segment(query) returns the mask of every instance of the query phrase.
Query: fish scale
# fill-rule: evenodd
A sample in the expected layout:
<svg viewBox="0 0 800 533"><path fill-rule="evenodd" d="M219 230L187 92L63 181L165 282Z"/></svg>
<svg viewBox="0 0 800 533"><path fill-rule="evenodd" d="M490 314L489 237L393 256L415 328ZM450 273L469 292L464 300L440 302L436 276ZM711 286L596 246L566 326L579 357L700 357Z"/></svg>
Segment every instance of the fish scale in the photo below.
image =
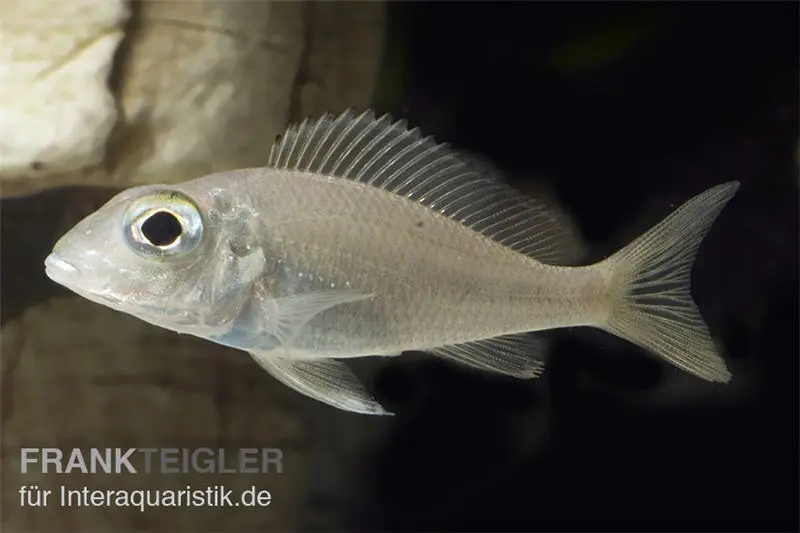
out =
<svg viewBox="0 0 800 533"><path fill-rule="evenodd" d="M286 175L274 177L275 189L291 191L287 198L301 198L313 189L330 202L314 211L317 216L325 215L325 223L319 223L320 218L283 221L279 226L265 225L266 238L286 252L289 261L300 270L332 280L350 280L363 291L378 294L374 302L353 302L325 311L306 325L308 344L299 339L303 350L315 348L344 357L395 351L404 346L410 350L421 350L468 340L549 328L557 324L572 325L582 320L583 292L575 287L575 272L548 267L526 256L513 252L486 238L476 241L474 233L431 211L409 202L399 207L392 195L378 189L368 190L369 197L358 196L347 191L354 185L345 181L316 183L313 176ZM393 212L391 223L366 219L362 209L347 203L346 198L360 198L375 212L377 205ZM351 316L366 317L392 317L367 331L368 338L358 336L359 327L347 323ZM324 288L306 278L287 283L286 293ZM337 325L334 329L349 332L340 345L318 336L329 335L333 322ZM481 330L463 328L462 324L481 324ZM413 224L419 219L425 222L422 231ZM563 302L559 308L541 302ZM424 237L435 231L436 239ZM558 282L565 275L569 283ZM543 309L541 316L534 312Z"/></svg>
<svg viewBox="0 0 800 533"><path fill-rule="evenodd" d="M479 370L527 379L543 374L547 350L535 331L578 326L594 327L621 337L697 377L716 383L733 379L690 294L691 269L700 244L718 215L738 190L738 182L723 183L696 196L622 250L593 265L579 266L582 251L577 232L563 213L504 184L492 167L460 153L385 115L347 111L292 125L272 148L265 167L220 172L175 185L140 186L124 191L59 239L45 263L47 276L88 299L167 329L196 336L249 353L266 372L296 391L340 409L372 415L390 414L347 367L348 357L395 356L415 349ZM146 224L154 215L167 224Z"/></svg>

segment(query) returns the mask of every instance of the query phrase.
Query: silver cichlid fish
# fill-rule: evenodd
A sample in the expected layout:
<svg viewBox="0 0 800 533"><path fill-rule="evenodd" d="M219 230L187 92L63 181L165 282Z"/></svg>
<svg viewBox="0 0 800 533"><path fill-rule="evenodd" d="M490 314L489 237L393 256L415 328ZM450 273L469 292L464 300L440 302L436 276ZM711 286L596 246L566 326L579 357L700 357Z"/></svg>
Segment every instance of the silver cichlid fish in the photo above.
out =
<svg viewBox="0 0 800 533"><path fill-rule="evenodd" d="M543 371L544 350L533 331L576 326L597 327L636 344L706 381L729 382L731 377L690 294L690 270L699 245L716 217L739 188L736 182L719 185L691 199L662 222L617 253L595 265L576 267L578 246L557 212L510 189L467 159L389 117L347 112L291 126L273 147L266 167L217 173L173 186L140 186L122 192L63 236L45 261L47 276L86 298L172 331L190 334L248 352L272 376L301 393L344 410L370 414L389 414L368 392L341 359L368 356L394 356L406 351L422 351L476 368L523 378L535 377Z"/></svg>

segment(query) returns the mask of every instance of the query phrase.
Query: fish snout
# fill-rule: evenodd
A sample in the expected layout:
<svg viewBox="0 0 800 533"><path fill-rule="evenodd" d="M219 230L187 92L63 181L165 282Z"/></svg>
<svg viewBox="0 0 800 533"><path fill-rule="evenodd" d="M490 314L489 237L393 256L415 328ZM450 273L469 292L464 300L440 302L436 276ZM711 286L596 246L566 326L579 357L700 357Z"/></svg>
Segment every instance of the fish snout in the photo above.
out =
<svg viewBox="0 0 800 533"><path fill-rule="evenodd" d="M44 263L46 275L52 280L58 283L72 279L73 279L81 274L80 270L73 264L54 253L50 253L45 259Z"/></svg>

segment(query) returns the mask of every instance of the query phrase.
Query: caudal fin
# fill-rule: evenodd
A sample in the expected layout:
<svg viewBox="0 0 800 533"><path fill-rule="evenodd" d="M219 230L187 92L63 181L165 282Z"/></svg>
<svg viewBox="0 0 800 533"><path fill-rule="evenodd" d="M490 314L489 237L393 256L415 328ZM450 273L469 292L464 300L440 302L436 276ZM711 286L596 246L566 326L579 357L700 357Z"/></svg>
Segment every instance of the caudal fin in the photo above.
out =
<svg viewBox="0 0 800 533"><path fill-rule="evenodd" d="M738 182L729 182L714 187L691 199L660 223L624 248L600 264L611 271L610 292L611 308L606 320L598 327L654 352L674 365L706 380L714 382L729 382L732 376L711 338L707 327L690 295L691 269L700 244L718 215L740 187Z"/></svg>

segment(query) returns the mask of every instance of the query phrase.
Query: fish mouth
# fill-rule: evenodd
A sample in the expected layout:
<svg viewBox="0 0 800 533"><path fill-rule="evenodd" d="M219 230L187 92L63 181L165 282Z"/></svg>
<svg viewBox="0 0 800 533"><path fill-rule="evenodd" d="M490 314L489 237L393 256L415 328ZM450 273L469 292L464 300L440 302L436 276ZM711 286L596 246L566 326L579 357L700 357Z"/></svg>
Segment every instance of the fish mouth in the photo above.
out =
<svg viewBox="0 0 800 533"><path fill-rule="evenodd" d="M118 299L113 297L105 291L100 288L94 287L95 283L90 283L90 278L75 265L54 253L50 253L46 258L44 262L46 275L53 281L63 286L81 296L94 302L106 305L112 305L118 302Z"/></svg>
<svg viewBox="0 0 800 533"><path fill-rule="evenodd" d="M44 262L46 275L55 282L61 283L75 277L80 274L80 270L76 266L53 253L51 253L46 258Z"/></svg>

